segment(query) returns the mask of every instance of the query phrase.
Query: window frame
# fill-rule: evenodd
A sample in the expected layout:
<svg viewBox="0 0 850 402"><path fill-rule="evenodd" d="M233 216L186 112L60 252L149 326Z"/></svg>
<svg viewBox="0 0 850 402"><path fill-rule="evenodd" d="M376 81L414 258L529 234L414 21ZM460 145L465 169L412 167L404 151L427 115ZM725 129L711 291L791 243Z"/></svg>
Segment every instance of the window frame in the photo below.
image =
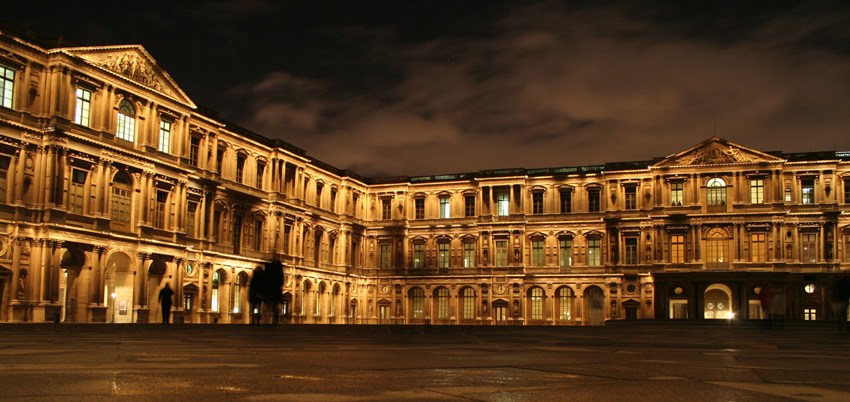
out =
<svg viewBox="0 0 850 402"><path fill-rule="evenodd" d="M0 64L0 106L10 109L14 109L15 89L15 81L17 70L6 65Z"/></svg>
<svg viewBox="0 0 850 402"><path fill-rule="evenodd" d="M447 219L451 218L451 205L450 201L451 199L449 195L441 195L437 198L439 199L439 203L440 219Z"/></svg>
<svg viewBox="0 0 850 402"><path fill-rule="evenodd" d="M159 137L158 151L168 154L170 153L171 133L173 122L166 119L160 119Z"/></svg>
<svg viewBox="0 0 850 402"><path fill-rule="evenodd" d="M91 105L92 91L86 88L79 86L77 86L75 90L75 112L74 123L86 127L90 127Z"/></svg>
<svg viewBox="0 0 850 402"><path fill-rule="evenodd" d="M132 102L127 99L123 99L119 102L116 120L116 138L125 141L132 143L135 143L136 109Z"/></svg>

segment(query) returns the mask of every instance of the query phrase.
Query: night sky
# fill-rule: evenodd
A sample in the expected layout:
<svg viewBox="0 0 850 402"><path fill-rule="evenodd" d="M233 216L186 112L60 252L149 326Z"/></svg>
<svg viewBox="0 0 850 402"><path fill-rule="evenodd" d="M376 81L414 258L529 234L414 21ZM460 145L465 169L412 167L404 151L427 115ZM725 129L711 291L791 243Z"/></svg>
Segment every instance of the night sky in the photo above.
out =
<svg viewBox="0 0 850 402"><path fill-rule="evenodd" d="M714 135L764 151L850 151L850 2L725 1L542 1L393 1L227 1L163 2L156 7L145 2L103 2L111 8L95 9L92 2L56 2L16 1L3 6L2 19L49 37L63 36L85 46L142 44L195 103L218 111L225 118L267 137L283 139L325 162L368 176L411 175L468 172L495 168L568 166L649 159L682 151Z"/></svg>

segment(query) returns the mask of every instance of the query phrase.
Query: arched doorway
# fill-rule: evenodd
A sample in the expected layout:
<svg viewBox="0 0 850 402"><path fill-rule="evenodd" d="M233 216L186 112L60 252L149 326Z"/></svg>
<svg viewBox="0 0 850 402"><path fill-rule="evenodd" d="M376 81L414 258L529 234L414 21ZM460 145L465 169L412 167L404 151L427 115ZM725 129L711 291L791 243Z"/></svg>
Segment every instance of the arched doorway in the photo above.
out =
<svg viewBox="0 0 850 402"><path fill-rule="evenodd" d="M704 317L706 319L727 319L735 317L732 308L732 302L731 291L728 286L721 284L713 284L705 290Z"/></svg>
<svg viewBox="0 0 850 402"><path fill-rule="evenodd" d="M107 306L107 322L118 323L130 323L134 321L133 313L134 293L134 276L131 270L133 260L125 253L121 252L117 252L112 254L107 258L104 285L104 302Z"/></svg>
<svg viewBox="0 0 850 402"><path fill-rule="evenodd" d="M191 283L183 286L183 298L182 302L183 314L183 322L190 323L195 322L195 316L192 311L195 307L196 300L198 300L199 288L195 283ZM175 322L180 322L178 318L175 318ZM175 301L176 304L179 301Z"/></svg>
<svg viewBox="0 0 850 402"><path fill-rule="evenodd" d="M77 247L67 249L64 253L60 261L60 266L61 270L59 286L59 300L62 301L63 307L61 321L72 323L78 322L77 316L78 300L79 296L77 286L77 282L79 278L86 260L85 253ZM85 316L81 318L85 321Z"/></svg>
<svg viewBox="0 0 850 402"><path fill-rule="evenodd" d="M604 291L597 286L590 286L584 290L584 297L586 309L586 313L585 315L586 319L585 324L590 325L602 325L604 321L604 304L605 298Z"/></svg>
<svg viewBox="0 0 850 402"><path fill-rule="evenodd" d="M492 315L495 325L507 325L507 320L509 309L509 304L507 300L501 299L492 301Z"/></svg>

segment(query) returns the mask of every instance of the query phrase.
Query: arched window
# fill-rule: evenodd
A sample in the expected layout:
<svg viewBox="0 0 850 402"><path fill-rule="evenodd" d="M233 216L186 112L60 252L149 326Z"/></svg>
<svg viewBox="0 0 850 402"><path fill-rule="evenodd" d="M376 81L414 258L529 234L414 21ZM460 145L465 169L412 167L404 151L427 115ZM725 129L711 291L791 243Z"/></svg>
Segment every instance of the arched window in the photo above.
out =
<svg viewBox="0 0 850 402"><path fill-rule="evenodd" d="M729 236L725 230L718 228L713 228L708 233L706 239L706 254L707 258L706 260L707 268L727 268L729 263Z"/></svg>
<svg viewBox="0 0 850 402"><path fill-rule="evenodd" d="M315 295L315 302L314 315L321 316L321 307L324 291L325 293L326 286L324 282L319 284L319 287Z"/></svg>
<svg viewBox="0 0 850 402"><path fill-rule="evenodd" d="M559 320L572 320L573 316L572 313L575 300L575 295L572 289L566 286L558 289L557 293L558 307L558 316Z"/></svg>
<svg viewBox="0 0 850 402"><path fill-rule="evenodd" d="M111 221L113 229L126 230L130 230L130 219L132 207L131 195L132 193L132 180L125 172L119 172L114 176L111 188Z"/></svg>
<svg viewBox="0 0 850 402"><path fill-rule="evenodd" d="M301 316L306 315L307 307L307 299L308 301L307 295L309 294L310 284L309 280L305 280L302 285L301 290Z"/></svg>
<svg viewBox="0 0 850 402"><path fill-rule="evenodd" d="M719 178L711 178L707 184L707 200L709 211L725 211L726 199L726 184L724 180Z"/></svg>
<svg viewBox="0 0 850 402"><path fill-rule="evenodd" d="M425 296L423 288L412 288L410 294L411 299L412 315L413 319L424 319L424 304Z"/></svg>
<svg viewBox="0 0 850 402"><path fill-rule="evenodd" d="M215 312L219 312L219 288L221 277L219 270L213 273L211 289L211 310Z"/></svg>
<svg viewBox="0 0 850 402"><path fill-rule="evenodd" d="M476 293L474 289L468 287L463 289L462 294L462 318L466 320L475 319Z"/></svg>
<svg viewBox="0 0 850 402"><path fill-rule="evenodd" d="M119 109L117 113L117 124L116 137L125 141L134 142L135 136L135 110L132 103L125 99L119 103Z"/></svg>
<svg viewBox="0 0 850 402"><path fill-rule="evenodd" d="M233 313L239 314L242 310L241 308L242 300L242 290L243 286L247 283L247 279L244 272L236 276L234 281L232 301L233 307Z"/></svg>
<svg viewBox="0 0 850 402"><path fill-rule="evenodd" d="M437 318L443 319L447 319L449 316L449 292L447 288L441 287L436 290Z"/></svg>
<svg viewBox="0 0 850 402"><path fill-rule="evenodd" d="M538 287L533 287L530 292L530 309L531 307L530 315L532 320L544 320L544 292L542 288Z"/></svg>

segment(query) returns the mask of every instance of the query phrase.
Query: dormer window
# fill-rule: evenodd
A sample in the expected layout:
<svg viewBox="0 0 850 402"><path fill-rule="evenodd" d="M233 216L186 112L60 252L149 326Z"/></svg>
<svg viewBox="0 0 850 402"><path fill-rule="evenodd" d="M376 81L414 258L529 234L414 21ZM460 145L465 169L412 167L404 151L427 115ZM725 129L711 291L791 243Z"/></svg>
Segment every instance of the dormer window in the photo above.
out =
<svg viewBox="0 0 850 402"><path fill-rule="evenodd" d="M135 109L131 103L125 99L120 102L117 114L117 124L116 137L129 142L134 142L135 138Z"/></svg>

